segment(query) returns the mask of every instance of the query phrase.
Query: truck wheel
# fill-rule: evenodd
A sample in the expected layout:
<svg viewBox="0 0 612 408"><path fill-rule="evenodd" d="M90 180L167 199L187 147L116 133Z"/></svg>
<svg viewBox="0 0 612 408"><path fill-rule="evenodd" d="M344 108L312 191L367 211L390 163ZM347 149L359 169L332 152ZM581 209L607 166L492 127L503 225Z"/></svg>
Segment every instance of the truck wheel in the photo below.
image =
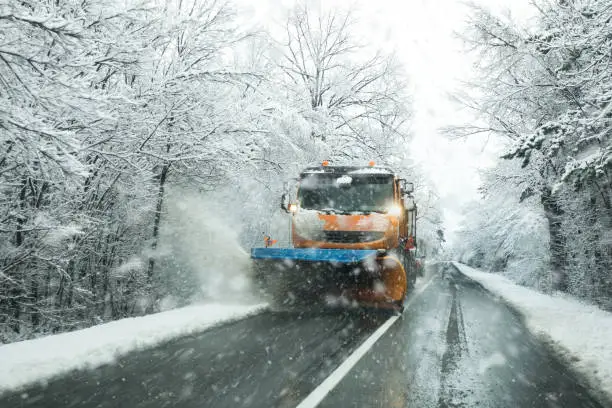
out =
<svg viewBox="0 0 612 408"><path fill-rule="evenodd" d="M396 300L395 305L397 308L396 310L397 314L402 315L404 311L405 307L404 305L405 299L403 300L397 301Z"/></svg>

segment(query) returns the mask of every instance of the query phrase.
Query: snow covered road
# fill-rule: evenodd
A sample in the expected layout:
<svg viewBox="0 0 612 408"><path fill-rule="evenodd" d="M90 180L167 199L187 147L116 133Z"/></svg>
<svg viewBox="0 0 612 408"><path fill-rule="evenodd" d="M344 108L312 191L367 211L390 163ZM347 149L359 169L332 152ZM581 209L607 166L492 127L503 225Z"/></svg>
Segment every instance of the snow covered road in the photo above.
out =
<svg viewBox="0 0 612 408"><path fill-rule="evenodd" d="M429 281L409 299L407 308L402 318L390 322L388 315L361 311L345 312L263 313L178 339L149 350L141 350L122 357L115 363L89 370L77 371L43 385L3 396L0 400L1 407L170 407L295 407L321 388L321 384L331 384L314 404L302 406L341 407L383 406L388 407L602 407L567 369L525 327L521 318L477 283L461 274L450 264L438 264L430 270ZM352 360L346 371L338 370Z"/></svg>

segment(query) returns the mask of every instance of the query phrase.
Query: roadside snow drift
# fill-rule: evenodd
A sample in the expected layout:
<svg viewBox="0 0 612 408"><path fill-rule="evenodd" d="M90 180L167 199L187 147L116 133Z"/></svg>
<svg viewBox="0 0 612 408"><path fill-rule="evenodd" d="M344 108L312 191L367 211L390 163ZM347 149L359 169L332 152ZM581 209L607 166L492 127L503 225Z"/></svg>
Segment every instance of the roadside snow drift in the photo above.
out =
<svg viewBox="0 0 612 408"><path fill-rule="evenodd" d="M553 346L575 369L589 380L591 384L606 393L608 398L612 399L612 313L606 312L592 305L585 304L568 297L548 295L517 285L500 275L480 271L459 263L452 262L464 275L477 281L490 291L508 301L525 316L528 328L537 336Z"/></svg>
<svg viewBox="0 0 612 408"><path fill-rule="evenodd" d="M266 305L255 305L251 306L210 304L193 306L136 318L128 318L77 331L44 337L0 346L0 393L19 388L34 382L48 380L54 376L78 369L92 368L105 364L113 363L116 358L136 350L147 348L175 338L200 332L218 323L237 319L261 311Z"/></svg>

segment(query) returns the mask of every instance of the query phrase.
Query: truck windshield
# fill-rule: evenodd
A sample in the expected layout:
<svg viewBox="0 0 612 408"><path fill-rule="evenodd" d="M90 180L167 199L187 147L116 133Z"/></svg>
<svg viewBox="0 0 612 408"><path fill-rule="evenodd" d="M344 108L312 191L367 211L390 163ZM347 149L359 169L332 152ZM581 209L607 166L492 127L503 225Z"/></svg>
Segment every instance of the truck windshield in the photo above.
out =
<svg viewBox="0 0 612 408"><path fill-rule="evenodd" d="M386 212L393 202L393 175L352 175L326 174L312 174L305 177L301 180L298 192L298 198L301 208L307 209L345 213L350 212Z"/></svg>

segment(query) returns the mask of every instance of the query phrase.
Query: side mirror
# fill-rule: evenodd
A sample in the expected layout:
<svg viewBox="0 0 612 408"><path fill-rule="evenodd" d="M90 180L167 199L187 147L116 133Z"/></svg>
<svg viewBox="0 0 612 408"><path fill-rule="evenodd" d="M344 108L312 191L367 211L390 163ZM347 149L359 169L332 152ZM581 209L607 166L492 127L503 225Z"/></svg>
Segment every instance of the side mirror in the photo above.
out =
<svg viewBox="0 0 612 408"><path fill-rule="evenodd" d="M414 190L414 183L410 182L409 181L408 183L406 179L400 179L400 186L402 194L410 195Z"/></svg>

